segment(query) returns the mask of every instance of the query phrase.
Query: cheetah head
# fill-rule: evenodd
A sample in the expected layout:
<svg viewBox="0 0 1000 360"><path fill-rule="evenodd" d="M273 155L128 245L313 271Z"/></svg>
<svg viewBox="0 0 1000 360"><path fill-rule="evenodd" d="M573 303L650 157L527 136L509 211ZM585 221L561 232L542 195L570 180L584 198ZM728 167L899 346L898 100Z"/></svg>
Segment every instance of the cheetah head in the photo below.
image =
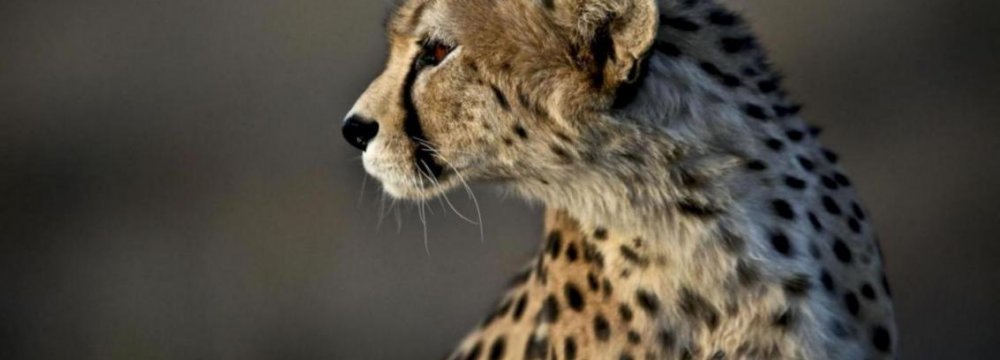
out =
<svg viewBox="0 0 1000 360"><path fill-rule="evenodd" d="M379 180L391 196L410 199L428 199L466 181L537 185L561 181L557 174L571 173L574 167L594 166L585 160L605 150L601 138L613 121L606 115L616 107L620 95L641 70L642 60L656 36L657 8L654 0L409 0L400 6L388 22L389 58L385 68L354 105L342 127L348 142L363 151L364 169Z"/></svg>

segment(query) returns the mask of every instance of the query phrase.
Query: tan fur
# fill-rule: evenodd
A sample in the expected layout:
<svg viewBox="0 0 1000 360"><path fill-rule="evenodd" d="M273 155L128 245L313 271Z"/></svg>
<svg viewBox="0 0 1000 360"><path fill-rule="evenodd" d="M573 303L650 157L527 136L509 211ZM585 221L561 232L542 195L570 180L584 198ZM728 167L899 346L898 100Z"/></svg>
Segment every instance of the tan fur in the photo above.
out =
<svg viewBox="0 0 1000 360"><path fill-rule="evenodd" d="M389 195L425 200L467 181L497 182L549 207L545 249L485 322L456 349L453 358L568 358L566 342L573 341L577 359L860 359L893 357L897 335L874 234L846 177L803 123L777 83L777 77L741 20L711 1L649 0L410 0L398 8L389 25L390 56L385 70L362 96L350 114L377 121L379 134L369 143L363 157L366 170L381 181ZM456 47L440 64L416 71L412 65L428 39ZM425 143L444 170L438 177L419 171L413 154ZM423 133L417 138L405 123L418 118ZM575 309L567 284L580 290L581 304ZM546 320L548 297L559 311L559 317ZM643 309L643 300L655 299L655 309ZM620 307L631 308L631 321L622 317ZM412 96L412 111L408 110L404 95ZM602 337L602 319L607 321L607 338Z"/></svg>

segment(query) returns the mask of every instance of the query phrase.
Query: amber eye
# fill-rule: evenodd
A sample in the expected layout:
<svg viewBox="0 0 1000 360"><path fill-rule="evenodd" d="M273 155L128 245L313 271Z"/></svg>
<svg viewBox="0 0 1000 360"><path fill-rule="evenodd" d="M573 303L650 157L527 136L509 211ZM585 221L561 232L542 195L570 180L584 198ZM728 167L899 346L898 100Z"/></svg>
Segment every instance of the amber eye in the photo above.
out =
<svg viewBox="0 0 1000 360"><path fill-rule="evenodd" d="M442 43L440 41L431 41L427 41L423 43L421 52L417 64L419 68L439 65L455 48Z"/></svg>

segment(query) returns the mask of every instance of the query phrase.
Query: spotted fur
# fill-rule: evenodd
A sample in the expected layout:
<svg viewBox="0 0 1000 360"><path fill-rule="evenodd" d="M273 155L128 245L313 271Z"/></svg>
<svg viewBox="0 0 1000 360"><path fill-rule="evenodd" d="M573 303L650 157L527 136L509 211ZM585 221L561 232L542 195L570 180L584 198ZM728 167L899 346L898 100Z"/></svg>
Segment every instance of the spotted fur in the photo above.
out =
<svg viewBox="0 0 1000 360"><path fill-rule="evenodd" d="M548 207L543 248L480 325L449 355L451 359L874 359L895 358L898 336L881 254L869 218L838 164L839 157L819 143L818 132L800 119L801 108L782 91L781 80L742 17L709 0L409 0L396 9L389 23L390 56L385 72L374 81L352 110L344 130L353 145L364 149L364 166L391 195L402 198L430 198L467 181L503 183L528 199L544 202Z"/></svg>

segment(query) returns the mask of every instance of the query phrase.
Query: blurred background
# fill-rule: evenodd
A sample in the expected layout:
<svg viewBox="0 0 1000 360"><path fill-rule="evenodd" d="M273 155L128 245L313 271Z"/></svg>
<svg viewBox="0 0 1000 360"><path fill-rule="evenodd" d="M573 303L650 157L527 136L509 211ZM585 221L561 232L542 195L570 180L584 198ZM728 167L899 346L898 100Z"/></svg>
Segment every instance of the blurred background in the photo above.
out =
<svg viewBox="0 0 1000 360"><path fill-rule="evenodd" d="M424 228L412 204L380 209L379 184L365 180L358 153L339 137L339 121L380 68L386 55L382 33L386 1L265 0L5 0L0 3L0 359L428 359L443 356L498 297L503 283L539 246L542 210L488 188L476 188L487 235L435 203ZM805 118L826 128L825 142L840 153L875 218L884 245L897 308L904 359L985 359L995 355L1000 338L1000 19L1000 3L988 0L786 1L738 1L788 77L787 86L806 105ZM468 215L474 211L464 192L450 197Z"/></svg>

